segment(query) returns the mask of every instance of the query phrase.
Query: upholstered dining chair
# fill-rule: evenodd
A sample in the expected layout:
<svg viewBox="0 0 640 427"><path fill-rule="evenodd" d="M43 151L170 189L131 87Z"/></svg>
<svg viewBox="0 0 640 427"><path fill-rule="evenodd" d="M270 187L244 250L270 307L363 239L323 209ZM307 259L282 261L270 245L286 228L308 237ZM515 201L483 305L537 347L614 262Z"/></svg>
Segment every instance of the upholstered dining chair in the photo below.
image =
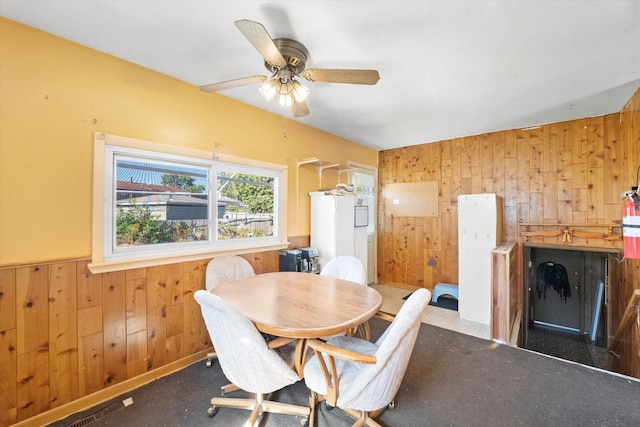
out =
<svg viewBox="0 0 640 427"><path fill-rule="evenodd" d="M330 259L322 269L320 275L338 278L338 279L347 280L365 285L367 284L367 272L362 262L356 256L338 256ZM368 322L365 322L347 334L357 333L364 339L369 340L370 331ZM336 336L345 335L343 334L337 334L329 337L325 337L324 340L327 340Z"/></svg>
<svg viewBox="0 0 640 427"><path fill-rule="evenodd" d="M310 413L310 407L301 406L265 400L265 395L281 389L300 380L298 375L281 354L274 349L290 343L291 339L279 338L267 343L262 335L255 327L252 322L233 307L214 294L200 289L194 293L195 300L200 304L205 324L217 351L218 361L225 376L241 389L254 394L254 399L246 399L215 397L211 399L211 407L208 411L210 416L214 416L220 407L227 407L250 410L251 414L245 426L254 426L263 412L270 412L297 415L307 418Z"/></svg>
<svg viewBox="0 0 640 427"><path fill-rule="evenodd" d="M338 278L343 280L347 280L366 285L366 271L362 262L356 256L336 256L338 257L331 258L321 270L320 275L328 276Z"/></svg>
<svg viewBox="0 0 640 427"><path fill-rule="evenodd" d="M222 283L255 275L255 271L249 262L245 259L239 256L223 256L214 258L208 263L205 275L205 289L208 291L214 287ZM221 387L221 395L239 389L233 384L228 384ZM206 367L210 367L216 357L216 352L207 353Z"/></svg>
<svg viewBox="0 0 640 427"><path fill-rule="evenodd" d="M416 339L424 311L430 300L430 291L420 288L409 297L391 323L375 343L355 337L344 336L336 337L326 342L319 340L308 340L308 347L314 350L314 355L306 364L304 370L305 383L311 391L310 402L311 412L310 419L314 421L318 395L322 395L328 405L341 409L358 419L353 426L381 427L373 418L393 402L404 376Z"/></svg>
<svg viewBox="0 0 640 427"><path fill-rule="evenodd" d="M245 259L239 256L232 255L213 258L208 264L205 274L205 288L207 291L221 283L255 275L255 271L249 262Z"/></svg>

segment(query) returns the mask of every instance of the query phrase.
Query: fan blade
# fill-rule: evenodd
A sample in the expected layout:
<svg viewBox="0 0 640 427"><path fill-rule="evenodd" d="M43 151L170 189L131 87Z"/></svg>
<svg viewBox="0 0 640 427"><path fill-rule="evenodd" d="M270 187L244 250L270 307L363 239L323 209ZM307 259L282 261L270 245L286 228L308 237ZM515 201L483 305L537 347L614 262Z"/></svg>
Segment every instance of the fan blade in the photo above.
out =
<svg viewBox="0 0 640 427"><path fill-rule="evenodd" d="M309 115L309 110L306 101L302 101L298 102L293 102L292 107L292 111L294 116L297 117L303 117Z"/></svg>
<svg viewBox="0 0 640 427"><path fill-rule="evenodd" d="M242 33L257 50L268 64L282 68L286 66L286 62L282 55L274 43L272 39L262 24L253 21L245 20L235 21L235 24Z"/></svg>
<svg viewBox="0 0 640 427"><path fill-rule="evenodd" d="M338 69L307 69L300 74L305 78L310 81L326 82L333 83L343 83L356 84L375 85L380 78L377 70L360 70Z"/></svg>
<svg viewBox="0 0 640 427"><path fill-rule="evenodd" d="M200 85L199 89L206 92L215 92L234 88L248 85L258 83L264 82L269 77L262 75L255 75L257 76L252 76L230 80L201 86Z"/></svg>

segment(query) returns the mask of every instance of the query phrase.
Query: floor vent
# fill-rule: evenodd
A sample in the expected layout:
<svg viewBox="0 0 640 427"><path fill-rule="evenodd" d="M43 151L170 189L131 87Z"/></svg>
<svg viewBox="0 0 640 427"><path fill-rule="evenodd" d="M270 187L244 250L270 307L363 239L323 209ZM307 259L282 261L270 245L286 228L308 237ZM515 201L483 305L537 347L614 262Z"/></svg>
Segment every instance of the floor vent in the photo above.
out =
<svg viewBox="0 0 640 427"><path fill-rule="evenodd" d="M125 407L125 405L120 401L109 404L97 412L87 416L81 419L77 420L71 424L70 424L65 427L81 427L86 426L99 419L107 415Z"/></svg>
<svg viewBox="0 0 640 427"><path fill-rule="evenodd" d="M84 418L76 421L72 424L68 425L68 427L80 427L85 426L97 420L96 416L95 415L91 415L89 416Z"/></svg>

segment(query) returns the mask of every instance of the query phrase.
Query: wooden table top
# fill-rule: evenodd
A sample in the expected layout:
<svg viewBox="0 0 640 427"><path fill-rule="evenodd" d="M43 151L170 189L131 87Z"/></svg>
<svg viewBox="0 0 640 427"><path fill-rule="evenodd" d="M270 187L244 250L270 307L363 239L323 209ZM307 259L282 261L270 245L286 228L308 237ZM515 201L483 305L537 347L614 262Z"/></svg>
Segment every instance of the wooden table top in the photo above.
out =
<svg viewBox="0 0 640 427"><path fill-rule="evenodd" d="M313 338L326 336L346 331L366 321L378 311L382 303L382 297L375 289L357 283L315 274L294 272L274 272L262 274L224 283L214 287L211 291L236 308L252 321L261 332L287 338Z"/></svg>

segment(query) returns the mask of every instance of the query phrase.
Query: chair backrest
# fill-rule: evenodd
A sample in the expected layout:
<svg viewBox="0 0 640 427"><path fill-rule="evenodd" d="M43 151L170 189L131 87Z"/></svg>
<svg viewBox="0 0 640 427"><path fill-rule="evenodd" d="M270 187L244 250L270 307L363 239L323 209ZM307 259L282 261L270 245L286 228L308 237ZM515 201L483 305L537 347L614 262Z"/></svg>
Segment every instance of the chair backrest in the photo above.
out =
<svg viewBox="0 0 640 427"><path fill-rule="evenodd" d="M357 379L348 390L341 387L337 401L337 406L341 407L367 411L377 410L389 404L394 398L404 377L415 343L420 326L424 311L430 300L430 292L425 289L419 289L414 292L403 305L394 320L376 342L378 348L375 354L377 360L376 364L362 365Z"/></svg>
<svg viewBox="0 0 640 427"><path fill-rule="evenodd" d="M339 256L331 259L322 269L320 275L333 277L344 280L347 280L366 285L367 276L365 268L362 262L357 257L351 256Z"/></svg>
<svg viewBox="0 0 640 427"><path fill-rule="evenodd" d="M239 256L235 256L225 256L214 258L208 263L205 275L206 279L205 286L207 291L208 290L221 283L239 279L250 276L255 275L255 271L249 262L245 259Z"/></svg>
<svg viewBox="0 0 640 427"><path fill-rule="evenodd" d="M280 389L299 380L298 375L275 350L269 349L263 336L255 327L251 321L233 307L214 294L203 290L195 291L194 298L200 305L206 326L216 350L216 354L222 370L229 381L246 391L254 393L269 393Z"/></svg>

